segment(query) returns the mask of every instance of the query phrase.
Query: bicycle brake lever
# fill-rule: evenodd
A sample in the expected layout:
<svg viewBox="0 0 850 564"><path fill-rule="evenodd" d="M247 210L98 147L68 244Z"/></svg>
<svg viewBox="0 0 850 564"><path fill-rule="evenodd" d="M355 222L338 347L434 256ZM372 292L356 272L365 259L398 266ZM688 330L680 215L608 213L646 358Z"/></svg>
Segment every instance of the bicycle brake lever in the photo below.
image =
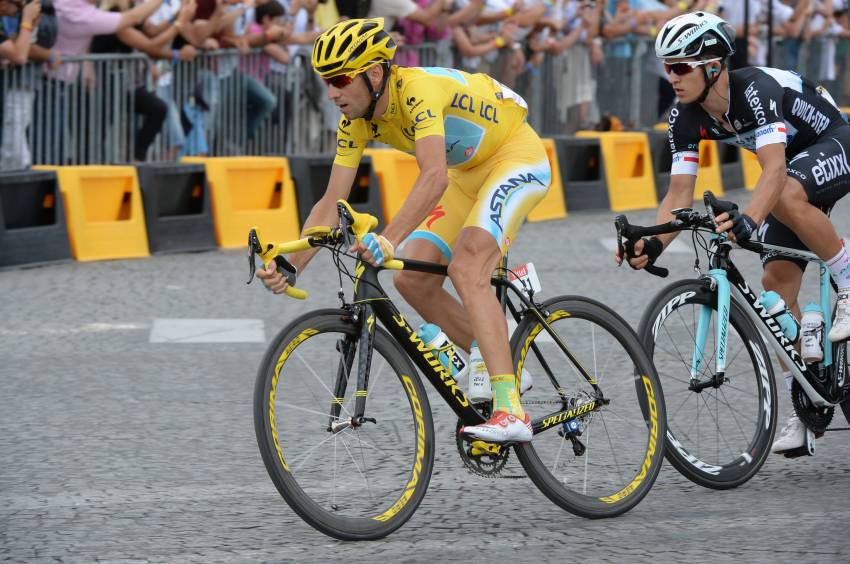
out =
<svg viewBox="0 0 850 564"><path fill-rule="evenodd" d="M248 256L249 264L249 279L245 284L250 284L254 279L256 267L255 264L255 255L262 252L258 236L255 229L250 229L248 237L248 248L249 252Z"/></svg>

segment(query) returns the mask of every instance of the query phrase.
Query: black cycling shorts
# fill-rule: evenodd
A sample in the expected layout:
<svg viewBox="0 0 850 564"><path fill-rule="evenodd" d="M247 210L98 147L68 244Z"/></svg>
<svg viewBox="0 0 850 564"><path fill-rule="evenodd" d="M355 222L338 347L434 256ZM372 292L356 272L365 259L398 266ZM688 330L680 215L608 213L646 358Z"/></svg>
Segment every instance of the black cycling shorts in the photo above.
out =
<svg viewBox="0 0 850 564"><path fill-rule="evenodd" d="M787 175L801 183L811 204L817 206L832 206L850 191L850 126L845 125L823 134L816 143L808 147L790 159L786 168Z"/></svg>
<svg viewBox="0 0 850 564"><path fill-rule="evenodd" d="M800 182L806 193L810 203L828 215L835 204L850 191L850 126L841 126L830 132L825 132L816 143L797 154L789 161L786 169L788 176ZM808 251L807 247L796 234L771 214L759 229L759 241L769 244ZM798 259L793 259L771 252L761 254L763 265L774 260L789 260L804 270L809 262Z"/></svg>

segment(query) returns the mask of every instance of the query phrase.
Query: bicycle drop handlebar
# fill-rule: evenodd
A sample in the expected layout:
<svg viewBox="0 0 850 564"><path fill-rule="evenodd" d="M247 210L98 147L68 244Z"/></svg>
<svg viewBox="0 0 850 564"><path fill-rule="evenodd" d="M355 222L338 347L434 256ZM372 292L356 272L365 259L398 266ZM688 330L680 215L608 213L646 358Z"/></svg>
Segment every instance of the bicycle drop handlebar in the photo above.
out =
<svg viewBox="0 0 850 564"><path fill-rule="evenodd" d="M642 226L630 224L625 215L618 215L614 221L617 234L617 243L619 255L625 259L634 258L634 244L644 237L666 234L687 230L710 229L713 233L717 226L715 215L737 209L737 204L728 201L718 200L711 191L706 191L702 197L708 213L701 213L689 208L680 208L670 211L676 218L667 223L651 226ZM644 268L648 273L664 278L670 274L668 269L651 264ZM738 243L741 248L754 252L761 252L763 247L760 243L749 241Z"/></svg>

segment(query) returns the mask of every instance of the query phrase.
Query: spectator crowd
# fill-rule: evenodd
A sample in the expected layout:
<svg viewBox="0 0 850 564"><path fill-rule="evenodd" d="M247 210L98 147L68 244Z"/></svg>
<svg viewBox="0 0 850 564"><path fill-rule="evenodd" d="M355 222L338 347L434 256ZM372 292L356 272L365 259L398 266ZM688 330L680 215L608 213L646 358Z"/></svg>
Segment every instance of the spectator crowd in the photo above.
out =
<svg viewBox="0 0 850 564"><path fill-rule="evenodd" d="M0 171L28 167L35 161L59 164L88 161L107 145L115 162L176 159L181 155L247 153L266 135L262 151L280 153L293 147L293 122L312 136L332 136L338 113L323 97L321 86L302 62L316 36L342 17L383 17L400 45L397 64L453 67L488 74L533 100L532 83L545 110L544 133L567 133L601 123L634 123L634 97L624 78L639 73L655 95L639 102L655 121L675 102L661 64L653 58L650 40L665 20L696 9L717 13L737 28L737 52L731 66L768 63L768 16L772 14L773 65L800 71L827 86L837 99L847 99L850 89L844 70L850 49L850 27L845 0L148 0L0 0L0 109L2 116ZM282 132L270 144L270 131ZM109 134L122 124L124 134Z"/></svg>

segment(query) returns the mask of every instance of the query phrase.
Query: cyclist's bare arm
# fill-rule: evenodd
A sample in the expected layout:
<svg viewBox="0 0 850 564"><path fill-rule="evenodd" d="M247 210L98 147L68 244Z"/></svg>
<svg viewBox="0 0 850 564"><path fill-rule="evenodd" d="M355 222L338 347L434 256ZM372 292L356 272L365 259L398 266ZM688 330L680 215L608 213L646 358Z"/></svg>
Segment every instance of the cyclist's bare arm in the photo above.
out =
<svg viewBox="0 0 850 564"><path fill-rule="evenodd" d="M760 225L778 202L787 177L785 155L785 145L781 143L773 143L763 146L758 150L757 155L762 172L756 184L752 199L743 212L750 216ZM721 214L718 219L722 218L726 214Z"/></svg>
<svg viewBox="0 0 850 564"><path fill-rule="evenodd" d="M338 215L336 203L340 199L347 199L356 178L357 169L333 164L327 188L324 195L313 207L302 228L302 232L312 227L319 226L330 226L338 224ZM256 274L268 288L277 293L283 293L288 285L282 275L276 271L274 263L267 269L259 269ZM288 258L300 274L319 249L315 248L295 253Z"/></svg>
<svg viewBox="0 0 850 564"><path fill-rule="evenodd" d="M409 195L392 221L384 230L382 234L394 247L400 244L419 224L437 204L448 186L448 178L444 137L440 135L433 135L416 140L416 156L420 173Z"/></svg>

